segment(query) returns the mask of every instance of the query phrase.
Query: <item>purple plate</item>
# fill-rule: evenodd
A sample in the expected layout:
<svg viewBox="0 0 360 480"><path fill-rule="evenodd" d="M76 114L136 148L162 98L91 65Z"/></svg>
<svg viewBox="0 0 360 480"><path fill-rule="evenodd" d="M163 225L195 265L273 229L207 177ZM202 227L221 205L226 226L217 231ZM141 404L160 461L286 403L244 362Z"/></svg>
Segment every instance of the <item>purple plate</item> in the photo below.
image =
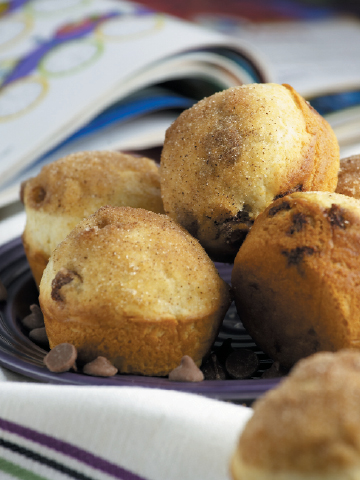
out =
<svg viewBox="0 0 360 480"><path fill-rule="evenodd" d="M30 340L22 326L21 319L30 313L30 305L38 302L38 292L31 273L23 248L21 239L18 238L0 247L0 279L7 289L8 297L7 302L0 302L0 365L25 376L39 381L57 384L88 385L133 386L175 390L199 394L214 398L243 402L251 402L279 383L279 379L260 379L262 372L271 366L271 361L256 346L241 324L234 305L229 309L216 342L218 345L227 338L231 337L233 348L244 347L256 352L260 360L260 367L255 377L247 380L207 380L195 383L187 382L172 382L165 378L128 375L118 375L108 378L93 377L71 372L56 374L49 371L43 366L43 358L46 352ZM218 263L217 268L225 281L230 282L231 270L231 265Z"/></svg>

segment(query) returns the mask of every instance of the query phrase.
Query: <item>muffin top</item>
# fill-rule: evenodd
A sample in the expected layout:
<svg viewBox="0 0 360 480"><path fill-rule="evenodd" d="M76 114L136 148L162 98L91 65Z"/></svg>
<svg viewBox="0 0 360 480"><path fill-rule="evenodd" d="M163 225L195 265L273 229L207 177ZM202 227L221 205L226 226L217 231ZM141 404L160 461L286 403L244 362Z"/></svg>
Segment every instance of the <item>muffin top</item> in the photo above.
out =
<svg viewBox="0 0 360 480"><path fill-rule="evenodd" d="M216 311L224 299L229 300L228 287L219 276L214 265L198 242L189 235L187 231L174 222L169 217L142 209L106 206L101 208L94 214L77 225L68 236L54 251L44 272L40 286L40 300L46 309L51 309L55 316L58 309L63 319L67 308L72 318L85 317L84 312L89 311L89 317L85 322L97 322L96 317L104 319L104 311L109 311L109 323L114 316L127 316L146 320L177 319L191 319Z"/></svg>
<svg viewBox="0 0 360 480"><path fill-rule="evenodd" d="M54 215L66 215L82 219L88 216L102 206L107 204L125 206L139 207L162 213L163 209L160 193L160 182L158 168L155 162L150 159L113 151L85 151L71 154L43 167L41 171L37 176L26 181L22 188L22 196L23 202L27 208Z"/></svg>
<svg viewBox="0 0 360 480"><path fill-rule="evenodd" d="M355 478L340 475L342 471L360 466L360 411L358 404L360 393L360 352L356 350L342 350L336 353L321 352L298 362L289 376L276 388L270 391L254 404L254 414L246 426L241 436L238 451L244 464L258 468L263 471L294 474L296 472L307 475L325 474L332 473L336 479L336 472L340 472L338 478Z"/></svg>
<svg viewBox="0 0 360 480"><path fill-rule="evenodd" d="M200 209L203 203L198 200L206 198L210 209L216 209L219 204L235 214L246 205L250 217L254 218L261 211L277 196L284 194L293 187L293 177L298 175L298 182L296 186L315 190L326 174L326 168L320 165L322 161L334 171L328 185L329 191L334 190L339 163L337 142L331 128L327 134L319 124L326 123L291 87L269 83L244 85L220 92L202 100L181 114L167 131L161 162L161 176L170 184L164 185L166 209L171 195L171 184L177 193L181 184L181 197L191 210ZM328 159L316 158L316 137L320 136L320 131L329 138Z"/></svg>
<svg viewBox="0 0 360 480"><path fill-rule="evenodd" d="M202 100L189 109L183 112L167 131L161 157L160 171L161 179L161 190L165 211L193 234L214 258L219 258L224 254L230 257L235 255L244 237L241 232L247 232L255 218L275 199L292 192L314 190L335 191L339 166L339 147L334 133L326 121L290 86L267 83L244 85L227 89Z"/></svg>

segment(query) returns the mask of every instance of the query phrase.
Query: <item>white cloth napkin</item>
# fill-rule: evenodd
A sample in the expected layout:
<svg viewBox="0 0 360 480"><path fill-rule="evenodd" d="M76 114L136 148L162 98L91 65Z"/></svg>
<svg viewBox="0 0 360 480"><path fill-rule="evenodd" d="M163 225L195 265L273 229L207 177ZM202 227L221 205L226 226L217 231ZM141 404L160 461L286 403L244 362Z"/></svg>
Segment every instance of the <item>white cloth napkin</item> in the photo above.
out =
<svg viewBox="0 0 360 480"><path fill-rule="evenodd" d="M250 408L186 393L165 390L131 387L64 386L14 381L2 381L0 388L0 478L6 480L10 479L33 480L63 480L68 479L95 480L102 479L145 480L230 480L229 466L231 457L242 429L253 412ZM2 380L21 380L21 376L10 374L3 369Z"/></svg>

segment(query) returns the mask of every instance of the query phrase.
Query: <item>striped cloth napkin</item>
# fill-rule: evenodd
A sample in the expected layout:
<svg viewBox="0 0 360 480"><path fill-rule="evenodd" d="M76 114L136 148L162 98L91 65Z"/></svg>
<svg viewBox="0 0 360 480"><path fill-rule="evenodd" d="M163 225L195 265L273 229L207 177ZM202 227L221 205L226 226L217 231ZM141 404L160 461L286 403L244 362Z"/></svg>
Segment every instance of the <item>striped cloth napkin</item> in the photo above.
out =
<svg viewBox="0 0 360 480"><path fill-rule="evenodd" d="M2 371L0 395L0 480L67 480L71 479L90 480L230 480L229 468L230 459L244 425L253 412L250 408L186 393L134 387L64 386L17 381L20 377Z"/></svg>

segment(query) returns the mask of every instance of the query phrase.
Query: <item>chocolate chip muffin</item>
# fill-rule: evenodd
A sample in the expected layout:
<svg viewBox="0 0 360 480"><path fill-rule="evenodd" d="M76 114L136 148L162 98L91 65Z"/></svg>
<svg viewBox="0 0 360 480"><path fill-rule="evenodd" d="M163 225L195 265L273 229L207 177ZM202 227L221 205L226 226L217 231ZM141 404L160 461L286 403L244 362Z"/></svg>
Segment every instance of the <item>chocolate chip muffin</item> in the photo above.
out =
<svg viewBox="0 0 360 480"><path fill-rule="evenodd" d="M79 223L66 238L53 252L41 280L39 300L51 349L60 343L69 343L77 347L79 363L87 363L99 356L105 357L122 373L164 376L179 365L183 356L188 355L199 365L215 339L230 302L229 287L219 276L215 266L198 242L185 230L166 216L137 208L108 206L101 208L87 219Z"/></svg>
<svg viewBox="0 0 360 480"><path fill-rule="evenodd" d="M163 213L163 207L160 193L160 181L157 164L152 160L147 158L140 158L130 155L113 151L89 151L72 154L43 167L40 173L23 184L22 191L22 199L25 206L26 216L26 224L22 239L27 257L35 279L38 285L44 269L52 251L78 223L104 205L140 207L159 213Z"/></svg>
<svg viewBox="0 0 360 480"><path fill-rule="evenodd" d="M232 477L235 480L353 480L360 478L360 410L358 406L360 394L360 351L343 350L336 353L319 353L299 362L289 376L276 388L270 391L254 404L254 412L242 433L231 463Z"/></svg>
<svg viewBox="0 0 360 480"><path fill-rule="evenodd" d="M330 126L297 92L288 85L266 84L251 84L232 88L203 99L191 108L183 112L167 131L161 158L161 190L165 211L198 239L214 260L232 261L256 217L275 199L291 192L315 190L335 191L339 164L339 150L338 143Z"/></svg>
<svg viewBox="0 0 360 480"><path fill-rule="evenodd" d="M300 359L318 351L336 351L340 349L360 346L360 283L360 200L334 193L320 192L304 192L291 194L274 202L256 219L250 232L236 256L232 276L236 305L241 319L246 329L263 351L285 368L290 368Z"/></svg>
<svg viewBox="0 0 360 480"><path fill-rule="evenodd" d="M347 157L340 160L340 168L338 176L338 182L336 192L342 194L356 198L360 200L360 155L352 155L354 156Z"/></svg>

